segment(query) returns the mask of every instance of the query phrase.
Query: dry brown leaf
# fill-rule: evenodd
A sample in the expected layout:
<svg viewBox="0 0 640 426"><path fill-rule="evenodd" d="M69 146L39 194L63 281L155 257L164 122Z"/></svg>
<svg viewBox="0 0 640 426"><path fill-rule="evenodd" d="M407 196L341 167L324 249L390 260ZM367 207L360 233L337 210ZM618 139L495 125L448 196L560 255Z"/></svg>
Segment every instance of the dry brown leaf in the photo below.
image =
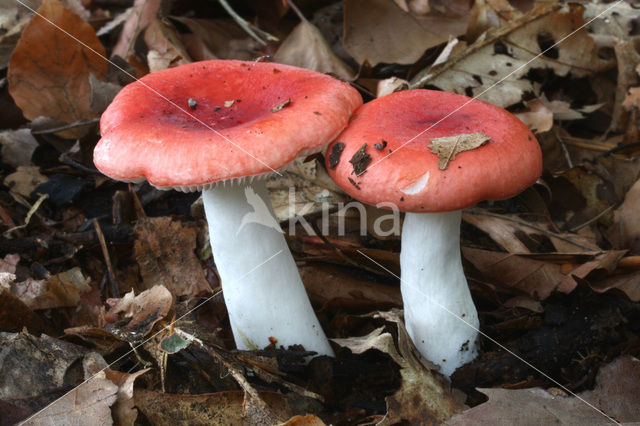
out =
<svg viewBox="0 0 640 426"><path fill-rule="evenodd" d="M99 79L105 79L107 63L100 55L104 56L105 52L91 25L69 10L64 8L58 0L45 0L37 12L43 17L35 16L25 29L11 58L8 71L9 91L15 102L21 109L25 117L32 120L40 116L50 117L69 123L96 117L90 108L90 94L89 75L93 74ZM93 49L97 54L77 42L45 20L45 18ZM87 129L79 128L64 132L63 136L72 137L81 135Z"/></svg>
<svg viewBox="0 0 640 426"><path fill-rule="evenodd" d="M325 423L321 419L314 415L309 414L309 415L302 416L298 415L291 418L285 422L280 424L279 426L325 426Z"/></svg>
<svg viewBox="0 0 640 426"><path fill-rule="evenodd" d="M527 258L511 254L488 251L463 246L463 255L468 260L481 272L484 278L493 284L513 289L527 294L537 300L544 300L554 291L570 293L577 285L573 279L560 271L560 265Z"/></svg>
<svg viewBox="0 0 640 426"><path fill-rule="evenodd" d="M529 253L530 251L516 235L516 232L521 231L517 224L497 217L478 214L465 214L462 215L464 221L478 228L488 234L492 239L509 253Z"/></svg>
<svg viewBox="0 0 640 426"><path fill-rule="evenodd" d="M32 135L30 129L21 129L17 130L9 130L0 132L0 145L2 145L2 161L15 167L24 166L30 166L33 153L38 146L38 143Z"/></svg>
<svg viewBox="0 0 640 426"><path fill-rule="evenodd" d="M110 323L106 327L107 330L127 341L136 341L140 340L152 330L154 324L166 316L171 308L172 304L172 297L170 292L165 287L157 285L152 288L141 293L136 297L133 290L120 299L107 299L106 304L111 307L105 315L105 319ZM120 326L120 321L127 319L124 326Z"/></svg>
<svg viewBox="0 0 640 426"><path fill-rule="evenodd" d="M432 152L439 157L438 166L440 170L446 170L450 162L455 160L456 154L475 149L487 143L492 138L482 133L472 133L470 134L462 134L451 136L430 139L431 143L429 147Z"/></svg>
<svg viewBox="0 0 640 426"><path fill-rule="evenodd" d="M134 45L139 34L155 19L161 4L161 0L135 0L133 8L124 25L118 41L112 51L111 57L119 56L127 61L134 53Z"/></svg>
<svg viewBox="0 0 640 426"><path fill-rule="evenodd" d="M589 284L592 289L597 292L602 293L606 292L610 290L615 290L623 292L632 302L640 302L640 275L637 272L633 273L611 276L596 282L590 282Z"/></svg>
<svg viewBox="0 0 640 426"><path fill-rule="evenodd" d="M136 379L143 374L149 371L149 369L143 369L131 374L110 370L105 370L105 376L118 387L117 398L116 402L112 407L112 412L115 423L120 426L133 426L138 415L138 411L135 407L134 398L134 384Z"/></svg>
<svg viewBox="0 0 640 426"><path fill-rule="evenodd" d="M527 294L537 300L544 300L553 292L569 293L574 290L580 280L584 279L595 270L605 270L609 272L614 270L619 259L624 255L625 251L607 251L593 255L589 260L580 264L567 263L566 255L555 253L543 255L519 255L482 250L468 247L464 247L462 251L465 258L471 262L483 275L488 281L499 286L516 289Z"/></svg>
<svg viewBox="0 0 640 426"><path fill-rule="evenodd" d="M134 389L134 396L135 404L138 408L152 424L160 426L173 426L177 424L204 425L225 425L252 424L251 420L243 416L245 398L243 391L227 391L209 394L193 395L178 395L154 392L141 389ZM260 392L260 396L274 412L275 415L283 419L291 418L295 414L284 395L274 392Z"/></svg>
<svg viewBox="0 0 640 426"><path fill-rule="evenodd" d="M398 287L393 287L375 283L370 280L357 277L346 268L324 264L319 266L309 264L300 268L300 274L310 298L314 304L322 306L334 306L365 309L383 309L402 306L402 298Z"/></svg>
<svg viewBox="0 0 640 426"><path fill-rule="evenodd" d="M344 80L352 80L354 76L353 70L332 52L330 47L317 27L307 21L299 23L279 47L274 56L274 61L280 63L296 66L324 73L330 73L335 75Z"/></svg>
<svg viewBox="0 0 640 426"><path fill-rule="evenodd" d="M155 18L148 26L145 31L144 38L146 44L149 49L147 56L147 60L150 72L153 72L192 62L174 27L165 22Z"/></svg>
<svg viewBox="0 0 640 426"><path fill-rule="evenodd" d="M447 62L420 72L411 82L413 89L427 85L435 86L446 91L476 96L483 100L502 107L506 107L521 102L524 92L530 92L540 96L539 86L534 86L531 80L524 78L531 69L540 68L551 68L558 76L564 76L570 73L574 77L585 76L614 66L614 61L599 58L593 40L586 29L580 30L552 50L532 61L535 56L565 36L568 28L577 28L584 23L582 6L572 5L562 9L556 2L539 2L535 8L522 17L512 20L507 24L489 30L486 37L482 37L464 50L452 55ZM485 90L499 81L503 82L489 90Z"/></svg>
<svg viewBox="0 0 640 426"><path fill-rule="evenodd" d="M376 93L376 97L382 97L395 92L408 89L409 87L409 83L408 81L394 76L380 81L378 83Z"/></svg>
<svg viewBox="0 0 640 426"><path fill-rule="evenodd" d="M514 390L500 389L478 389L489 397L489 401L452 417L446 424L459 426L485 424L509 424L530 425L553 424L579 425L596 424L612 424L610 420L598 411L600 410L620 423L637 422L640 418L640 361L630 356L622 356L599 370L594 391L583 391L578 395L592 406L575 397L557 396L539 388Z"/></svg>
<svg viewBox="0 0 640 426"><path fill-rule="evenodd" d="M12 289L13 293L32 309L37 310L49 309L63 307L76 307L79 303L81 299L81 295L91 290L90 284L90 278L85 277L79 267L75 267L71 269L53 276L48 280L35 280L31 279L15 284Z"/></svg>
<svg viewBox="0 0 640 426"><path fill-rule="evenodd" d="M59 399L45 410L39 412L22 424L27 425L57 424L80 425L90 422L96 424L112 424L111 409L117 398L118 387L105 377L105 372L99 372L87 382L83 383Z"/></svg>
<svg viewBox="0 0 640 426"><path fill-rule="evenodd" d="M15 172L7 175L3 182L10 190L27 198L29 198L34 189L40 185L48 181L48 178L41 174L39 166L19 166Z"/></svg>
<svg viewBox="0 0 640 426"><path fill-rule="evenodd" d="M346 0L344 4L344 45L347 50L360 65L368 62L372 67L382 62L386 63L413 64L424 54L425 50L445 42L452 36L456 37L463 34L465 30L467 17L436 15L420 19L402 10L398 5L391 1L381 0Z"/></svg>
<svg viewBox="0 0 640 426"><path fill-rule="evenodd" d="M217 59L227 59L250 60L255 59L256 53L260 47L259 43L250 37L233 22L217 19L197 19L182 17L173 17L171 18L187 26L193 34L182 34L184 44L189 54L194 60Z"/></svg>
<svg viewBox="0 0 640 426"><path fill-rule="evenodd" d="M0 330L15 332L19 331L26 327L29 332L36 334L43 332L51 332L48 325L34 312L19 299L11 293L10 288L16 278L14 274L6 272L0 272Z"/></svg>
<svg viewBox="0 0 640 426"><path fill-rule="evenodd" d="M535 133L541 133L549 131L553 125L554 113L539 99L535 99L527 102L528 111L522 112L515 114L521 121Z"/></svg>
<svg viewBox="0 0 640 426"><path fill-rule="evenodd" d="M136 238L134 245L135 254L145 288L150 288L158 284L162 284L170 291L173 296L185 296L192 298L212 291L206 279L201 265L194 252L196 245L196 232L193 228L183 227L179 222L175 222L167 217L163 218L151 218L138 221L135 228Z"/></svg>

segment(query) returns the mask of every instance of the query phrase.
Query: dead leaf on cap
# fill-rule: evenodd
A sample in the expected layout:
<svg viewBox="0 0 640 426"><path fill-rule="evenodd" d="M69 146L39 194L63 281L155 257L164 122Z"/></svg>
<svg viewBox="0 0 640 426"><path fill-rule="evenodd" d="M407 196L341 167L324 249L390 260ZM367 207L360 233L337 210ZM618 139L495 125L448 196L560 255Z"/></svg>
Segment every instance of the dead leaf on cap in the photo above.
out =
<svg viewBox="0 0 640 426"><path fill-rule="evenodd" d="M278 112L291 103L291 101L292 100L288 99L283 102L279 104L272 108L271 108L270 112L275 113L273 112ZM226 104L225 105L226 107Z"/></svg>
<svg viewBox="0 0 640 426"><path fill-rule="evenodd" d="M434 138L430 139L432 143L429 147L433 153L437 155L440 160L438 164L439 169L444 170L448 168L449 163L455 159L456 154L478 148L488 142L492 138L482 133L476 132L477 133L455 135L446 137Z"/></svg>
<svg viewBox="0 0 640 426"><path fill-rule="evenodd" d="M104 48L98 39L92 26L56 0L46 0L23 32L9 63L8 77L10 94L21 109L25 117L32 120L39 116L52 117L67 123L88 119L97 116L90 110L90 93L89 76L92 72L98 79L105 80L107 64L99 55L105 56ZM82 135L88 129L79 128L65 131L64 136L71 137ZM65 32L83 43L73 42ZM54 27L48 20L60 28Z"/></svg>

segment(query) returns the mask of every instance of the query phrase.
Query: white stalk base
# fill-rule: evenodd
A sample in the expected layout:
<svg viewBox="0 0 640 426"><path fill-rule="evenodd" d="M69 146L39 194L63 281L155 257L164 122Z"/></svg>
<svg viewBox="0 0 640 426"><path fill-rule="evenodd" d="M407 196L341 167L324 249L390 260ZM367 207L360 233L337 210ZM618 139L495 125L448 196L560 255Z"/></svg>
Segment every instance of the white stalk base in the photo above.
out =
<svg viewBox="0 0 640 426"><path fill-rule="evenodd" d="M425 358L441 367L441 373L448 377L459 367L475 358L477 354L477 339L479 324L477 313L471 297L462 267L459 240L461 216L461 211L440 213L406 213L402 233L402 246L400 258L401 270L401 290L403 299L406 328L416 347Z"/></svg>
<svg viewBox="0 0 640 426"><path fill-rule="evenodd" d="M276 346L302 345L305 349L323 355L333 356L333 352L311 306L296 265L273 213L267 190L263 182L257 182L252 185L240 185L222 186L203 191L204 206L207 218L213 255L221 280L225 302L229 315L232 329L237 348L248 350L261 349L271 344L270 337L277 340Z"/></svg>

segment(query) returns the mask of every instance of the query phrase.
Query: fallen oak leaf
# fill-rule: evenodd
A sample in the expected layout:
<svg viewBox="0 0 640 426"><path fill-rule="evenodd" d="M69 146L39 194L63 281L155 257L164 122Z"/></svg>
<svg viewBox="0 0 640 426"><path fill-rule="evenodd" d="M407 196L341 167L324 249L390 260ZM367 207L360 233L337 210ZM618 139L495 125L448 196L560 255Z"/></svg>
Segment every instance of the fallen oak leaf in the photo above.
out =
<svg viewBox="0 0 640 426"><path fill-rule="evenodd" d="M442 170L446 170L450 162L453 161L458 153L475 149L487 143L491 138L491 137L479 132L474 133L457 135L430 139L432 143L429 147L432 152L439 157L438 169Z"/></svg>
<svg viewBox="0 0 640 426"><path fill-rule="evenodd" d="M107 64L104 59L105 51L90 24L71 11L67 9L57 0L45 0L34 17L24 30L11 58L8 71L9 91L16 104L20 107L25 117L32 120L40 116L52 117L67 123L71 123L97 117L90 109L90 92L89 75L93 73L100 80L106 79ZM59 133L65 137L78 137L86 133L87 128L78 128Z"/></svg>
<svg viewBox="0 0 640 426"><path fill-rule="evenodd" d="M279 111L283 109L283 108L287 106L292 102L290 101L292 100L288 99L283 102L279 104L272 108L271 108L270 112L274 113Z"/></svg>

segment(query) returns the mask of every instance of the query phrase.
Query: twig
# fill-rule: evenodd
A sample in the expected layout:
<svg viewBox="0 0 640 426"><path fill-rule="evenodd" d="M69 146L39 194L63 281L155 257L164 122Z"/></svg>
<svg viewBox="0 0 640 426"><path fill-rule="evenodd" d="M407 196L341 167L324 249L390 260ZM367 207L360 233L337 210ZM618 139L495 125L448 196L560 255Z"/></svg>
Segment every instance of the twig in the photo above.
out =
<svg viewBox="0 0 640 426"><path fill-rule="evenodd" d="M136 191L131 183L129 183L128 186L129 191L131 195L133 201L134 209L136 216L137 219L141 219L146 218L146 212L145 214L144 208L140 200L137 195Z"/></svg>
<svg viewBox="0 0 640 426"><path fill-rule="evenodd" d="M568 168L570 169L574 167L571 157L563 139L560 134L559 130L557 126L554 127L554 132L559 143L564 156L567 163Z"/></svg>
<svg viewBox="0 0 640 426"><path fill-rule="evenodd" d="M259 36L264 37L268 41L278 42L279 38L276 37L267 32L260 29L243 18L235 12L227 2L226 0L217 0L221 5L238 25L248 34L262 46L266 46L268 43Z"/></svg>
<svg viewBox="0 0 640 426"><path fill-rule="evenodd" d="M174 328L174 332L179 336L207 352L211 356L222 364L229 372L245 393L245 403L243 407L246 413L248 407L247 400L250 400L263 414L271 424L279 424L277 417L260 396L256 390L240 372L237 368L230 363L226 358L218 352L222 349L215 350L207 345L201 340L190 334L185 332L178 328Z"/></svg>
<svg viewBox="0 0 640 426"><path fill-rule="evenodd" d="M88 119L90 120L78 121L62 126L54 128L37 130L32 130L31 133L35 135L42 134L49 134L71 129L79 127L82 127L95 124L99 122L100 118Z"/></svg>
<svg viewBox="0 0 640 426"><path fill-rule="evenodd" d="M98 221L95 217L92 220L102 250L106 265L108 277L112 288L112 295L115 299L120 297L119 290L113 271L111 262L110 257L104 236Z"/></svg>
<svg viewBox="0 0 640 426"><path fill-rule="evenodd" d="M42 194L39 198L30 209L28 212L23 225L16 226L4 232L3 235L6 238L10 238L10 235L13 231L24 228L28 225L32 217L36 212L44 200L48 198L48 194Z"/></svg>

